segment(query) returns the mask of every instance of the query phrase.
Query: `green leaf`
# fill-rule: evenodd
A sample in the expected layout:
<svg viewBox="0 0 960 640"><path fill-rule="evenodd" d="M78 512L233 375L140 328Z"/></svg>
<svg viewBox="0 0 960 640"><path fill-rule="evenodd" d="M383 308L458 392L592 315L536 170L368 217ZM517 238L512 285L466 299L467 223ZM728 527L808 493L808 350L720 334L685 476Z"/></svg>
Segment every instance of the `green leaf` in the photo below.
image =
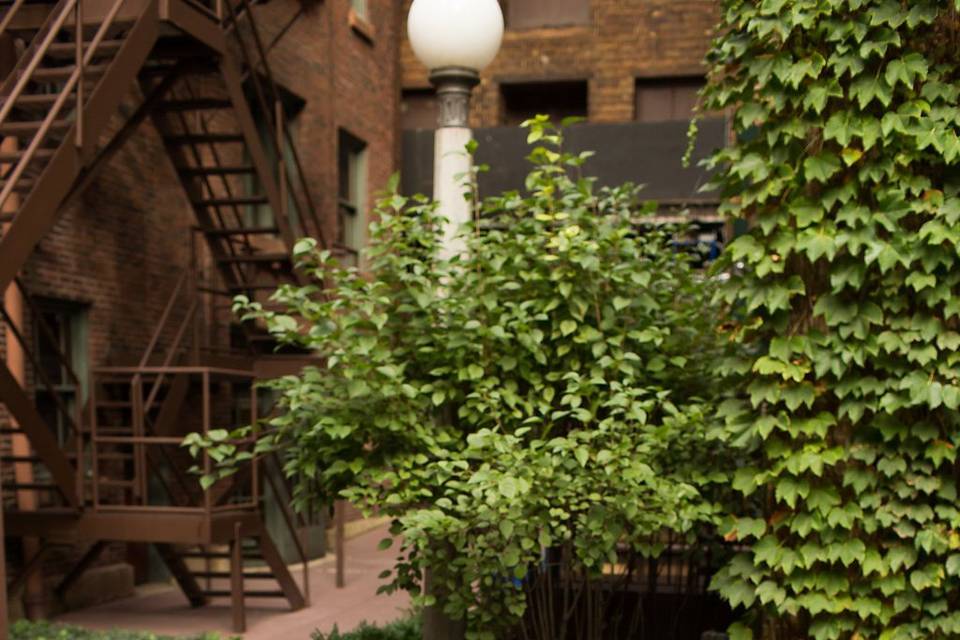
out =
<svg viewBox="0 0 960 640"><path fill-rule="evenodd" d="M926 78L928 71L928 65L925 58L920 53L912 53L902 58L893 60L888 63L885 73L885 78L888 84L892 87L896 87L898 82L902 83L907 86L912 86L918 80L922 80Z"/></svg>
<svg viewBox="0 0 960 640"><path fill-rule="evenodd" d="M753 631L748 627L743 624L738 622L730 626L727 631L730 640L753 640L754 636Z"/></svg>
<svg viewBox="0 0 960 640"><path fill-rule="evenodd" d="M804 162L804 172L808 179L824 183L826 182L841 169L841 164L837 156L829 152L823 152L817 155L807 158Z"/></svg>
<svg viewBox="0 0 960 640"><path fill-rule="evenodd" d="M498 484L498 492L504 497L508 499L514 499L517 495L518 489L516 481L514 478L507 476L508 477L501 478Z"/></svg>
<svg viewBox="0 0 960 640"><path fill-rule="evenodd" d="M589 451L583 447L579 447L574 450L574 454L577 460L581 467L586 467L587 463L589 459Z"/></svg>

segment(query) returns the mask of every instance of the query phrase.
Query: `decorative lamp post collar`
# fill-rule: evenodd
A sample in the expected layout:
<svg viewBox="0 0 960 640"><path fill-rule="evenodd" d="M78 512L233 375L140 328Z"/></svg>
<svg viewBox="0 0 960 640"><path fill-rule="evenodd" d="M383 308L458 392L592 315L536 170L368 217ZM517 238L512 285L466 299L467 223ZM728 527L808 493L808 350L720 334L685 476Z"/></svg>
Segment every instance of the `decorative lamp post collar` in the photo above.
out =
<svg viewBox="0 0 960 640"><path fill-rule="evenodd" d="M479 72L493 61L499 49L504 29L503 15L497 0L414 0L408 16L408 36L415 54L430 71L430 81L436 88L439 104L439 128L468 127L469 99L472 88L479 83Z"/></svg>

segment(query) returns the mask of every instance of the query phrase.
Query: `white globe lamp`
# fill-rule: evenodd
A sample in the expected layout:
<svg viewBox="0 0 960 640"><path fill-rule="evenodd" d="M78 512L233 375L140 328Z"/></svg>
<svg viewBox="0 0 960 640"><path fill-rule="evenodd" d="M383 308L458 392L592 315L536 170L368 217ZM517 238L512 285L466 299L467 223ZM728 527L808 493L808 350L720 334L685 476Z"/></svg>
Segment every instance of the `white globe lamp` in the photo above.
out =
<svg viewBox="0 0 960 640"><path fill-rule="evenodd" d="M440 104L439 127L464 127L467 123L470 91L479 81L479 72L491 63L497 54L503 37L504 23L501 9L498 0L414 0L408 16L408 36L415 55L430 71L430 79L436 88Z"/></svg>

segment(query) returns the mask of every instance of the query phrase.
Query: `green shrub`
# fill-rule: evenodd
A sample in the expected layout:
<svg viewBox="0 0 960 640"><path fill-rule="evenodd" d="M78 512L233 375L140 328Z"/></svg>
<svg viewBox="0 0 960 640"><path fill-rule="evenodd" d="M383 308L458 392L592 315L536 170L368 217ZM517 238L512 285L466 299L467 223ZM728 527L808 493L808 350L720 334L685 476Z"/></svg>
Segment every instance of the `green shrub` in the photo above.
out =
<svg viewBox="0 0 960 640"><path fill-rule="evenodd" d="M159 635L153 633L121 630L97 631L74 626L61 625L44 621L38 622L21 620L12 624L9 629L10 635L8 640L220 640L220 635L212 633L205 633L184 637L177 638Z"/></svg>
<svg viewBox="0 0 960 640"><path fill-rule="evenodd" d="M599 596L603 569L619 564L618 547L636 565L640 556L658 554L665 530L688 538L712 520L714 510L702 492L718 452L707 439L714 392L713 366L720 347L714 331L715 310L709 303L711 286L673 246L677 230L653 224L654 205L642 202L634 185L601 190L581 174L588 155L565 152L560 131L543 117L529 122L532 166L524 193L511 192L476 202L477 225L463 229L467 252L449 261L441 257L444 223L434 203L393 193L382 202L372 229L367 274L341 269L309 239L297 244L297 258L314 283L305 287L283 286L272 298L289 310L280 314L240 298L238 307L265 322L275 336L320 356L326 364L270 383L280 394L280 409L260 447L280 448L289 474L298 480L298 500L341 495L391 516L402 543L390 588L407 590L424 607L440 602L450 616L468 620L472 637L488 638L519 623L533 597L527 590L551 583L542 573L544 553L566 558L572 601L598 606L597 601L578 597L582 586ZM208 443L194 435L187 444L227 463L241 458L231 440L249 431L213 432ZM431 569L433 592L421 598L423 569ZM559 612L558 627L570 627L574 606ZM586 615L600 624L617 615Z"/></svg>
<svg viewBox="0 0 960 640"><path fill-rule="evenodd" d="M421 640L421 634L420 621L418 617L411 617L382 626L374 626L363 622L355 631L340 633L336 626L328 635L318 631L311 635L313 640Z"/></svg>

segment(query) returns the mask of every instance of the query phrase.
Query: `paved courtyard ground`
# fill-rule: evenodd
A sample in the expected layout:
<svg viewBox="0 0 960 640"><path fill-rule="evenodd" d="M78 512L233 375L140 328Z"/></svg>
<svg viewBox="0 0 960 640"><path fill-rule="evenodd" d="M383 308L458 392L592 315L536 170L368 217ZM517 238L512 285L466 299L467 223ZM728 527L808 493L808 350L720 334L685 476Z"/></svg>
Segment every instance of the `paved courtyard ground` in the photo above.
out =
<svg viewBox="0 0 960 640"><path fill-rule="evenodd" d="M381 527L346 541L346 586L342 589L335 588L335 561L331 555L313 564L310 569L311 606L293 613L280 602L262 599L248 599L246 640L308 640L313 630L330 631L336 623L342 631L352 629L365 620L372 623L382 623L395 620L403 616L409 605L407 594L376 595L381 571L392 566L395 550L380 551L377 545L386 534L386 527ZM56 621L97 629L117 628L143 630L160 634L179 635L210 631L231 635L231 613L228 599L216 599L209 605L195 609L190 608L184 596L175 588L162 587L144 594L60 616ZM295 574L299 581L303 574L298 567Z"/></svg>

